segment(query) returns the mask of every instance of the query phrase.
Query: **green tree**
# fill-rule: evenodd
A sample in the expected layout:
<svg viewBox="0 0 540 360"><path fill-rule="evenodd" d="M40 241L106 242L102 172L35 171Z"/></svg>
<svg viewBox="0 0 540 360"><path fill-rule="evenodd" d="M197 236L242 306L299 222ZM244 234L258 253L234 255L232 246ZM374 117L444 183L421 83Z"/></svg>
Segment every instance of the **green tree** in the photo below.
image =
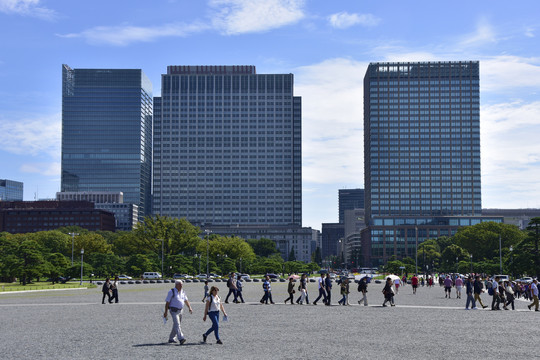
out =
<svg viewBox="0 0 540 360"><path fill-rule="evenodd" d="M8 233L0 233L0 280L4 282L13 282L18 275L18 271L22 266L22 259L18 256L19 248L19 243L16 238L12 235Z"/></svg>
<svg viewBox="0 0 540 360"><path fill-rule="evenodd" d="M48 276L53 279L52 283L54 284L56 279L60 276L66 275L67 271L71 264L69 259L63 254L58 252L47 255L47 260L49 264L47 274Z"/></svg>
<svg viewBox="0 0 540 360"><path fill-rule="evenodd" d="M95 253L112 253L112 245L108 244L102 236L93 232L89 232L75 237L74 244L74 254L75 258L80 255L81 249L84 249L85 256Z"/></svg>
<svg viewBox="0 0 540 360"><path fill-rule="evenodd" d="M470 257L466 250L457 245L453 244L445 248L441 255L441 271L450 272L456 272L458 269L458 264L460 260L467 259Z"/></svg>
<svg viewBox="0 0 540 360"><path fill-rule="evenodd" d="M111 253L94 253L87 256L86 253L86 248L85 250L85 258L92 267L94 271L94 275L98 277L111 277L114 275L124 272L125 266L125 259L118 256L118 255Z"/></svg>
<svg viewBox="0 0 540 360"><path fill-rule="evenodd" d="M499 236L501 239L503 249L508 249L510 245L514 246L522 240L525 236L515 225L504 224L493 222L484 222L477 225L459 228L453 239L455 244L465 249L468 253L473 254L473 259L480 260L490 260L499 256Z"/></svg>
<svg viewBox="0 0 540 360"><path fill-rule="evenodd" d="M540 217L535 217L530 220L527 229L529 231L528 238L533 240L534 244L533 251L533 256L534 268L531 274L536 274L536 278L540 278L540 265L539 252L540 230Z"/></svg>
<svg viewBox="0 0 540 360"><path fill-rule="evenodd" d="M296 261L296 257L295 255L294 248L291 247L288 258L288 261Z"/></svg>
<svg viewBox="0 0 540 360"><path fill-rule="evenodd" d="M321 251L320 247L317 246L315 251L312 255L312 261L320 265L318 266L322 266L322 260Z"/></svg>
<svg viewBox="0 0 540 360"><path fill-rule="evenodd" d="M53 253L58 253L62 254L66 256L71 256L72 240L70 236L60 231L56 230L50 231L44 231L28 234L27 234L29 238L35 240L46 252Z"/></svg>
<svg viewBox="0 0 540 360"><path fill-rule="evenodd" d="M252 248L254 252L257 256L267 257L274 254L279 254L279 250L276 247L276 243L270 239L263 238L259 239L250 239L246 241Z"/></svg>
<svg viewBox="0 0 540 360"><path fill-rule="evenodd" d="M144 272L157 271L161 271L160 260L158 261L157 255L153 256L149 254L132 254L126 262L125 268L127 273L135 277L140 277Z"/></svg>
<svg viewBox="0 0 540 360"><path fill-rule="evenodd" d="M190 223L185 218L179 219L157 215L152 217L146 217L143 223L139 223L134 231L138 242L137 247L142 250L142 253L147 253L152 251L160 254L162 244L160 240L163 240L164 253L170 255L183 253L187 255L194 255L197 247L201 240L199 236L201 230Z"/></svg>
<svg viewBox="0 0 540 360"><path fill-rule="evenodd" d="M18 256L22 261L17 270L17 274L22 284L25 285L31 281L32 279L41 277L46 272L48 265L43 256L43 250L37 242L33 240L24 239L21 243L18 249Z"/></svg>

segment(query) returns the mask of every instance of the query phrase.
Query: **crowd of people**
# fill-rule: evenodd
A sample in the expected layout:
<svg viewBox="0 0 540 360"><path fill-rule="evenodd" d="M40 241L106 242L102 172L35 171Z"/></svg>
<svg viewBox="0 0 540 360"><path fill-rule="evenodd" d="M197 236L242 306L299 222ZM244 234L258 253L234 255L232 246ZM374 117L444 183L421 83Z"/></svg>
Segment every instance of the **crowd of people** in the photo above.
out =
<svg viewBox="0 0 540 360"><path fill-rule="evenodd" d="M515 310L514 299L522 297L533 302L527 306L531 310L540 311L538 297L538 284L536 279L529 283L525 283L501 280L499 277L482 279L480 275L464 277L458 274L441 274L438 280L440 286L444 288L445 298L451 299L453 289L457 299L461 299L463 290L466 295L466 310L477 309L477 303L484 309L490 307L483 303L481 296L485 291L492 297L491 310ZM180 280L175 280L175 287L167 293L164 316L166 320L169 311L173 320L173 325L169 337L169 342L184 344L186 340L180 326L184 305L192 314L192 309L187 296L182 288L184 283ZM219 334L219 312L223 312L223 320L227 321L227 315L221 299L218 295L219 290L215 285L208 289L208 280L204 286L204 296L202 301L206 303L204 312L203 321L210 317L212 325L202 336L203 342L207 342L207 338L213 331L217 344L222 344ZM308 280L307 274L303 274L299 278L295 275L290 275L287 289L288 297L284 300L285 304L310 304L307 286ZM393 275L386 278L382 292L383 296L383 302L382 307L395 306L394 299L400 288L409 282L406 277L402 278ZM320 301L327 306L331 306L332 289L333 283L329 275L322 273L317 281L318 295L312 304L316 305ZM241 277L231 273L227 281L228 293L223 303L228 303L232 295L234 303L245 303L242 293L243 286ZM351 283L347 277L336 281L341 297L337 304L345 306L350 305L349 297ZM268 274L262 283L263 295L260 300L260 304L275 304L272 295L272 282ZM410 279L413 295L415 295L419 286L433 287L434 277L419 277L415 274ZM368 306L367 295L370 277L363 277L358 282L358 291L361 297L357 303ZM295 301L295 294L298 289L299 295ZM111 288L110 284L103 287ZM106 295L104 290L103 301Z"/></svg>

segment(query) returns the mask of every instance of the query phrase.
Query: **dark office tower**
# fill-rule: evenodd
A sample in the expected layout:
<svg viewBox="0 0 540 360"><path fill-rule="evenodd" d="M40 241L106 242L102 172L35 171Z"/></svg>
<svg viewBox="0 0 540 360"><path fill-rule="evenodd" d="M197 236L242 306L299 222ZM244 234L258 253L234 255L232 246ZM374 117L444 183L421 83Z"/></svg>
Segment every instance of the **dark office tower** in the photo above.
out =
<svg viewBox="0 0 540 360"><path fill-rule="evenodd" d="M123 192L124 202L138 205L140 218L151 213L152 128L152 84L141 69L73 69L63 64L62 73L62 167L61 188L62 192Z"/></svg>
<svg viewBox="0 0 540 360"><path fill-rule="evenodd" d="M364 189L338 189L339 205L339 223L343 224L345 219L344 214L345 210L364 209Z"/></svg>
<svg viewBox="0 0 540 360"><path fill-rule="evenodd" d="M370 227L372 257L382 259L395 254L399 257L414 256L416 242L444 235L451 236L459 226L470 225L487 220L479 217L481 212L480 133L479 106L479 63L475 61L458 62L370 63L364 79L364 150L366 205L366 218Z"/></svg>
<svg viewBox="0 0 540 360"><path fill-rule="evenodd" d="M184 217L195 224L216 225L238 224L257 225L301 225L301 98L293 95L293 74L256 74L254 66L169 66L162 78L161 98L156 98L154 104L154 160L153 213L179 218Z"/></svg>

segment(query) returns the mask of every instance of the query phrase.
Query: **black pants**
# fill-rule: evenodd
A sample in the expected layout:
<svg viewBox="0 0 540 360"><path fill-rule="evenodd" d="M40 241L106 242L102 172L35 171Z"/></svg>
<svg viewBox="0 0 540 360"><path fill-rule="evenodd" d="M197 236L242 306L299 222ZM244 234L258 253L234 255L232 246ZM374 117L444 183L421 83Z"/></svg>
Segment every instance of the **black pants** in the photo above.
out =
<svg viewBox="0 0 540 360"><path fill-rule="evenodd" d="M118 291L117 289L113 289L112 292L112 296L109 301L112 302L114 299L115 303L118 303L119 302L118 297Z"/></svg>
<svg viewBox="0 0 540 360"><path fill-rule="evenodd" d="M273 303L271 291L265 291L263 297L260 302L268 304L268 301L270 301L270 303Z"/></svg>
<svg viewBox="0 0 540 360"><path fill-rule="evenodd" d="M109 304L112 300L111 301L111 296L109 291L105 292L103 292L102 303L103 304L105 304L105 298L107 295L108 299Z"/></svg>
<svg viewBox="0 0 540 360"><path fill-rule="evenodd" d="M236 290L232 288L229 288L229 291L227 296L226 297L225 302L228 302L228 300L231 294L232 294L235 299L236 299L237 295L236 294Z"/></svg>
<svg viewBox="0 0 540 360"><path fill-rule="evenodd" d="M326 305L331 305L331 288L327 288L326 291L327 294L326 299Z"/></svg>
<svg viewBox="0 0 540 360"><path fill-rule="evenodd" d="M241 301L243 304L244 302L244 300L242 294L242 290L236 290L235 295L234 301L237 302L238 300L239 297Z"/></svg>
<svg viewBox="0 0 540 360"><path fill-rule="evenodd" d="M499 307L501 301L499 295L495 293L494 293L492 301L492 305L491 306L492 310L495 309L500 309L500 305Z"/></svg>
<svg viewBox="0 0 540 360"><path fill-rule="evenodd" d="M290 294L289 292L289 297L283 302L287 303L290 299L292 305L294 301L294 297L292 291Z"/></svg>
<svg viewBox="0 0 540 360"><path fill-rule="evenodd" d="M315 299L314 304L319 301L320 298L323 297L323 302L326 303L327 299L326 293L324 289L325 288L319 288L319 296Z"/></svg>

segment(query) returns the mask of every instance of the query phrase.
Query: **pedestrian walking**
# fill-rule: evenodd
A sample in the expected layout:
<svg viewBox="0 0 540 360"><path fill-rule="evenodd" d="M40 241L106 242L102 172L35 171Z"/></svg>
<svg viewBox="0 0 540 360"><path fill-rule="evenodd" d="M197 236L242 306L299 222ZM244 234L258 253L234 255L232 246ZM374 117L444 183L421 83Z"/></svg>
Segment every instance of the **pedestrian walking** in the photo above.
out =
<svg viewBox="0 0 540 360"><path fill-rule="evenodd" d="M205 280L204 285L205 283L204 288L204 293L202 301L204 303L209 294L209 291L208 280Z"/></svg>
<svg viewBox="0 0 540 360"><path fill-rule="evenodd" d="M457 299L461 299L461 294L462 288L464 283L461 277L458 275L455 280L456 293L456 297Z"/></svg>
<svg viewBox="0 0 540 360"><path fill-rule="evenodd" d="M182 280L175 280L175 287L170 290L169 291L165 300L165 307L164 315L165 320L169 311L173 321L172 329L169 336L169 343L175 343L175 337L182 346L186 341L181 329L181 322L184 305L188 307L190 314L192 314L192 308L188 300L188 298L183 289L183 284Z"/></svg>
<svg viewBox="0 0 540 360"><path fill-rule="evenodd" d="M515 306L514 302L515 298L514 291L512 287L512 285L509 281L505 281L504 284L504 289L506 297L506 301L504 305L505 310L508 310L508 305L511 305L513 311L514 309L515 311Z"/></svg>
<svg viewBox="0 0 540 360"><path fill-rule="evenodd" d="M210 294L207 298L203 320L206 321L207 316L211 319L212 325L203 335L203 342L206 343L208 335L214 332L217 344L223 344L220 338L219 333L219 311L221 310L225 319L228 318L220 298L218 295L219 290L216 286L212 286L210 290Z"/></svg>
<svg viewBox="0 0 540 360"><path fill-rule="evenodd" d="M416 294L416 291L418 287L419 280L416 273L411 278L411 283L413 291L413 294ZM423 285L423 282L422 283Z"/></svg>
<svg viewBox="0 0 540 360"><path fill-rule="evenodd" d="M241 275L238 275L236 279L236 295L234 301L236 303L240 303L238 302L245 303L242 293L243 289L243 285ZM240 301L238 301L238 298L240 298Z"/></svg>
<svg viewBox="0 0 540 360"><path fill-rule="evenodd" d="M265 303L266 305L270 301L271 304L275 304L274 303L272 299L271 288L271 282L270 278L267 274L265 277L265 281L263 282L263 286L264 294L260 301L261 304Z"/></svg>
<svg viewBox="0 0 540 360"><path fill-rule="evenodd" d="M367 295L367 289L368 285L366 279L366 277L363 277L363 278L359 280L358 291L361 292L362 296L362 297L358 302L358 304L361 304L363 302L364 302L364 306L368 306Z"/></svg>
<svg viewBox="0 0 540 360"><path fill-rule="evenodd" d="M288 288L287 292L288 292L289 296L284 302L286 305L287 301L290 301L292 306L293 304L294 306L294 292L295 294L294 285L294 280L292 276L289 279Z"/></svg>
<svg viewBox="0 0 540 360"><path fill-rule="evenodd" d="M299 282L299 286L298 289L300 293L300 295L296 301L297 304L302 304L304 303L309 304L307 289L307 276L304 272L301 277Z"/></svg>
<svg viewBox="0 0 540 360"><path fill-rule="evenodd" d="M114 281L111 285L111 289L112 295L110 299L109 300L110 303L114 302L117 303L119 302L118 295L119 277L117 276L116 275Z"/></svg>
<svg viewBox="0 0 540 360"><path fill-rule="evenodd" d="M106 278L105 282L102 287L102 291L103 295L102 300L102 304L105 304L105 299L106 295L108 298L108 302L111 303L111 287L110 278Z"/></svg>
<svg viewBox="0 0 540 360"><path fill-rule="evenodd" d="M349 289L349 280L350 279L346 278L344 279L343 279L341 284L340 285L340 292L342 296L342 299L341 299L337 302L341 305L345 305L343 306L349 305L348 299Z"/></svg>
<svg viewBox="0 0 540 360"><path fill-rule="evenodd" d="M235 275L233 272L231 272L227 281L227 286L229 290L225 300L225 303L228 303L228 300L231 294L232 295L235 300L237 298L237 294L236 293L237 289Z"/></svg>
<svg viewBox="0 0 540 360"><path fill-rule="evenodd" d="M483 291L483 285L481 279L479 275L476 275L475 278L473 285L474 296L474 300L479 303L482 307L483 309L487 308L487 306L483 304L480 294L481 295Z"/></svg>
<svg viewBox="0 0 540 360"><path fill-rule="evenodd" d="M401 279L398 276L394 281L394 285L396 290L395 294L399 293L399 289L400 285L402 285L403 284Z"/></svg>
<svg viewBox="0 0 540 360"><path fill-rule="evenodd" d="M392 284L393 284L392 280L389 276L386 281L385 285L382 291L384 298L383 307L387 307L386 303L388 302L392 305L390 306L395 306L394 301L394 292L392 288Z"/></svg>
<svg viewBox="0 0 540 360"><path fill-rule="evenodd" d="M322 296L323 300L323 303L326 303L327 298L325 288L325 274L323 273L321 273L321 275L319 279L318 280L318 287L319 295L315 300L313 303L313 305L317 305L317 303L321 298Z"/></svg>
<svg viewBox="0 0 540 360"><path fill-rule="evenodd" d="M445 294L445 298L451 298L451 289L453 285L453 282L450 276L448 275L443 281Z"/></svg>
<svg viewBox="0 0 540 360"><path fill-rule="evenodd" d="M500 302L501 302L499 294L499 277L495 277L494 281L491 282L492 298L491 310L500 310Z"/></svg>
<svg viewBox="0 0 540 360"><path fill-rule="evenodd" d="M470 305L472 309L477 309L476 304L476 302L474 298L474 285L473 281L472 276L469 276L466 282L466 294L467 296L466 305L465 309L468 310Z"/></svg>
<svg viewBox="0 0 540 360"><path fill-rule="evenodd" d="M528 307L530 311L533 306L535 306L535 311L540 311L539 308L539 297L538 283L537 279L534 279L532 283L530 285L530 295L533 301Z"/></svg>
<svg viewBox="0 0 540 360"><path fill-rule="evenodd" d="M326 296L326 301L325 305L330 306L331 306L331 295L332 285L332 281L329 275L327 275L325 279L325 284Z"/></svg>

